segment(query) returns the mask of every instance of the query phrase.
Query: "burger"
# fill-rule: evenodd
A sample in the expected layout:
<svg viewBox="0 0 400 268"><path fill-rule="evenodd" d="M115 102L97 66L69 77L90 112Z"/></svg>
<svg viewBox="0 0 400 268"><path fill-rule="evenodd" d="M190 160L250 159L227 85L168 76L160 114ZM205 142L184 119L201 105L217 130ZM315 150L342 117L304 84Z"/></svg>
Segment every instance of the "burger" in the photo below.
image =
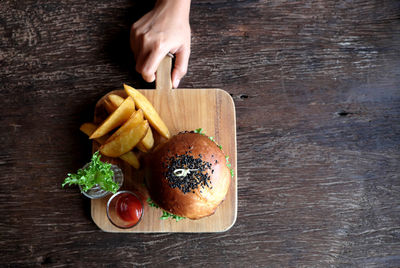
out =
<svg viewBox="0 0 400 268"><path fill-rule="evenodd" d="M195 220L214 214L217 208L225 198L230 185L231 175L231 171L227 164L227 159L220 146L215 143L212 138L201 133L189 132L185 132L177 134L153 152L148 163L148 174L146 177L146 183L151 199L164 210L173 214Z"/></svg>

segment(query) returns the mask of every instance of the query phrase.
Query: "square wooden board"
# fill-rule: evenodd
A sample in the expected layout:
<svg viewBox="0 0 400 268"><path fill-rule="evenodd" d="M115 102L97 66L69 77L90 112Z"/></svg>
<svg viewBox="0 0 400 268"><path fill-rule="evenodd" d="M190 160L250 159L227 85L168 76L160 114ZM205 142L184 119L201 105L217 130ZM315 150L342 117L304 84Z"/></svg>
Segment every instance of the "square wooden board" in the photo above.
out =
<svg viewBox="0 0 400 268"><path fill-rule="evenodd" d="M144 205L144 214L139 224L130 229L120 229L114 226L108 219L106 213L106 205L110 196L104 198L91 201L91 217L100 229L106 232L133 233L172 232L220 232L228 230L235 223L237 215L237 163L235 107L231 96L226 92L220 89L172 89L164 84L164 88L157 85L157 90L139 90L142 94L146 96L159 113L173 135L183 131L188 131L203 128L206 135L215 137L216 142L222 146L224 153L228 155L234 171L234 175L226 198L213 215L199 220L184 219L177 222L173 219L161 220L162 210L151 207L146 202L148 194L143 182L144 171L135 169L120 159L114 159L110 161L121 167L124 173L124 183L122 189L134 191L139 194ZM95 114L101 113L102 102L106 96L97 103ZM126 97L126 93L122 90L109 92ZM93 151L97 149L97 145L94 141ZM157 78L159 85L161 77Z"/></svg>

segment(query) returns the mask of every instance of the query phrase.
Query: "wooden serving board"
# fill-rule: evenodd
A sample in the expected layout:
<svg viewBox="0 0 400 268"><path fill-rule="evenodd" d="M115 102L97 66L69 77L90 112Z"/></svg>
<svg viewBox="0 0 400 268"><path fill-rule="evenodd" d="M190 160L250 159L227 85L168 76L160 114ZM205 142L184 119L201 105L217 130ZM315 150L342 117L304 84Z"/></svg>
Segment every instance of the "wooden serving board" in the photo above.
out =
<svg viewBox="0 0 400 268"><path fill-rule="evenodd" d="M104 198L91 201L91 217L100 229L106 232L143 233L148 232L220 232L228 230L235 223L237 215L237 164L235 106L231 97L227 92L220 89L172 89L170 76L171 68L171 58L165 57L157 71L156 90L139 90L149 99L168 127L172 135L182 132L203 128L205 133L209 136L213 136L228 156L234 170L234 175L226 198L213 215L199 220L184 219L177 222L173 219L160 220L162 213L161 209L150 207L146 201L148 194L143 182L144 173L143 168L136 170L120 159L106 159L121 167L124 173L124 183L122 189L134 191L139 194L144 205L144 214L139 224L130 229L119 229L110 223L106 214L106 205L110 196ZM95 121L101 117L103 107L102 103L108 94L96 104ZM127 96L122 89L108 93L114 93L125 97ZM94 141L93 150L97 150L97 145Z"/></svg>

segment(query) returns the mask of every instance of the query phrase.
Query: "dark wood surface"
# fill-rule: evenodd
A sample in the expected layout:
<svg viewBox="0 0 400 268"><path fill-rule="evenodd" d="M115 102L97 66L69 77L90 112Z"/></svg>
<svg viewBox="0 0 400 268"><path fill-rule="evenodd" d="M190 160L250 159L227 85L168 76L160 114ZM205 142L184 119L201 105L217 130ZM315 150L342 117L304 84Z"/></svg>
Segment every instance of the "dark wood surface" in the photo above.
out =
<svg viewBox="0 0 400 268"><path fill-rule="evenodd" d="M160 266L305 267L400 267L400 2L393 0L345 0L194 1L191 8L192 52L188 74L180 85L186 88L224 88L234 97L237 115L238 166L238 216L236 224L228 232L205 234L114 234L101 232L91 220L88 201L74 188L61 189L61 184L66 174L82 166L90 158L90 142L77 130L80 124L91 119L95 103L103 95L127 82L138 88L154 88L153 84L146 84L134 70L134 62L129 50L129 26L152 6L145 1L120 0L116 1L32 1L2 0L0 6L0 131L0 216L0 266L38 266L42 265L79 267L88 266Z"/></svg>

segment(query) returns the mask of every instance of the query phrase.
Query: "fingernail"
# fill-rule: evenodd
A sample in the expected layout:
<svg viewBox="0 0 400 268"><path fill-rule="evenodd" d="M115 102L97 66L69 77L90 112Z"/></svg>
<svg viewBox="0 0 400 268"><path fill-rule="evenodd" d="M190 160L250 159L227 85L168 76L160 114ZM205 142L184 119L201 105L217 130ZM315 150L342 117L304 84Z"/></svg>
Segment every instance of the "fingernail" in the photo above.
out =
<svg viewBox="0 0 400 268"><path fill-rule="evenodd" d="M173 87L176 88L179 86L180 80L181 79L175 79L173 82Z"/></svg>

